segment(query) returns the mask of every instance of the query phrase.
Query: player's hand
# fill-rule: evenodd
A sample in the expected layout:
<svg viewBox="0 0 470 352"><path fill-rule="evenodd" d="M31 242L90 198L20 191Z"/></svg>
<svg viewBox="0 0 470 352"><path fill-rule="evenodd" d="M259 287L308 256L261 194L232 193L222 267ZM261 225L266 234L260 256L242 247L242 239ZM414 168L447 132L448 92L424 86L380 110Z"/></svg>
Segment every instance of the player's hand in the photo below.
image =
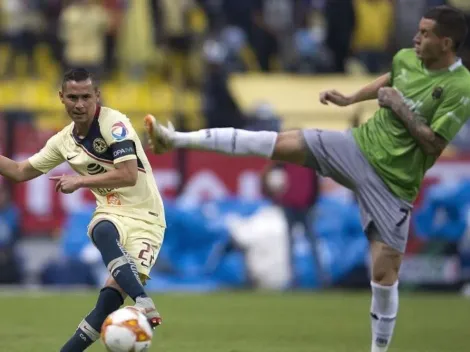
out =
<svg viewBox="0 0 470 352"><path fill-rule="evenodd" d="M59 176L49 177L50 180L57 181L55 188L56 193L57 192L61 192L67 194L73 193L75 191L81 187L80 184L80 176L61 175L63 176Z"/></svg>
<svg viewBox="0 0 470 352"><path fill-rule="evenodd" d="M350 96L346 96L339 92L335 90L328 90L320 93L320 102L325 105L328 105L328 101L338 106L344 107L353 104L352 99Z"/></svg>
<svg viewBox="0 0 470 352"><path fill-rule="evenodd" d="M378 94L378 102L381 107L391 108L392 110L397 106L403 101L402 97L399 92L395 89L390 87L384 87L379 89Z"/></svg>

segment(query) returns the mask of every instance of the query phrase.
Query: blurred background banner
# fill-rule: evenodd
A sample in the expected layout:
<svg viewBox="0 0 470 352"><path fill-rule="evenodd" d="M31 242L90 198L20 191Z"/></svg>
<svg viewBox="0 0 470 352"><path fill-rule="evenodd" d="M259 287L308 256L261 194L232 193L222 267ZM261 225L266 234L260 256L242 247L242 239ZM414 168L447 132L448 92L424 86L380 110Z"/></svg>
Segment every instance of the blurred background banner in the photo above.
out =
<svg viewBox="0 0 470 352"><path fill-rule="evenodd" d="M411 0L85 0L0 0L0 152L19 161L27 158L40 149L48 138L70 122L58 98L63 71L73 67L87 67L99 81L103 103L128 115L144 142L143 117L150 112L163 122L172 121L179 130L225 127L275 131L298 128L348 129L372 117L378 103L371 101L344 108L320 105L318 92L332 88L349 94L389 69L394 52L411 44L421 15L430 6L448 3L470 13L467 1ZM160 156L148 154L157 183L165 201L168 227L165 241L149 284L149 290L204 291L239 288L283 290L293 288L318 290L329 287L350 287L365 288L369 286L367 242L361 228L357 206L351 193L331 180L321 178L311 170L249 157L235 159L223 155L183 150ZM58 286L71 285L100 286L107 274L99 254L85 235L95 204L90 192L82 189L70 195L56 194L48 176L74 172L65 164L48 174L17 186L2 179L0 191L0 284ZM401 283L411 289L437 289L460 290L470 296L470 126L465 126L428 174L414 208L408 251L402 268ZM460 53L468 68L470 43Z"/></svg>

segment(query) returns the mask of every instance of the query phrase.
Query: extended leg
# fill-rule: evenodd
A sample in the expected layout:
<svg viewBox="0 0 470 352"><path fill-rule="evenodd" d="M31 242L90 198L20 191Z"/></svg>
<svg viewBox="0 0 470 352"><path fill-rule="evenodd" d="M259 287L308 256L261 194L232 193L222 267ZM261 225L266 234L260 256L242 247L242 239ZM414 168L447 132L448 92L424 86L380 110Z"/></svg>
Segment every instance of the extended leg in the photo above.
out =
<svg viewBox="0 0 470 352"><path fill-rule="evenodd" d="M183 148L212 151L235 156L246 156L251 155L276 160L294 163L304 165L307 154L307 149L301 131L291 131L278 133L271 131L249 131L240 129L228 128L219 128L207 129L191 132L176 132L170 124L168 128L159 124L152 115L148 115L145 119L145 125L150 138L150 143L154 152L159 154L170 150L173 148Z"/></svg>

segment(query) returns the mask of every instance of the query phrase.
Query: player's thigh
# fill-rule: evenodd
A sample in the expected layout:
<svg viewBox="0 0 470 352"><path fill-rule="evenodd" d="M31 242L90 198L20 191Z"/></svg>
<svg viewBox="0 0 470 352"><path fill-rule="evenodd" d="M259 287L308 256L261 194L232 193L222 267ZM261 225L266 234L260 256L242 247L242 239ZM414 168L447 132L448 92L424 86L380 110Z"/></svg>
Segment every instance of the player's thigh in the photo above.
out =
<svg viewBox="0 0 470 352"><path fill-rule="evenodd" d="M318 171L322 176L329 177L346 187L353 190L362 182L362 178L361 169L367 162L357 145L352 135L351 131L333 131L314 129L307 129L302 131L303 140L306 147L307 153L305 161L305 165Z"/></svg>
<svg viewBox="0 0 470 352"><path fill-rule="evenodd" d="M150 271L155 263L161 248L163 241L165 228L155 224L148 223L144 221L135 219L131 219L128 221L126 220L128 234L124 246L125 250L136 266L138 272L143 282L150 277Z"/></svg>
<svg viewBox="0 0 470 352"><path fill-rule="evenodd" d="M361 220L363 228L370 240L375 240L384 243L398 252L405 253L408 238L412 205L394 195L375 172L369 164L362 171L365 181L357 188L356 193L361 215Z"/></svg>

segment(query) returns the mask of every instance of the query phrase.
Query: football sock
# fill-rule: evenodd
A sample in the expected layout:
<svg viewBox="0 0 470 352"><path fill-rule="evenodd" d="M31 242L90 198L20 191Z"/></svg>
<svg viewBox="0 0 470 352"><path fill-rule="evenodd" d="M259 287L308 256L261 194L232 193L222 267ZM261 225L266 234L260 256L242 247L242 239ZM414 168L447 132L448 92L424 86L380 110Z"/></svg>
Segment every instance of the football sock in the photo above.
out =
<svg viewBox="0 0 470 352"><path fill-rule="evenodd" d="M371 282L372 293L371 312L372 341L371 352L387 352L393 333L395 325L399 302L398 285L398 281L391 286L383 286L373 282Z"/></svg>
<svg viewBox="0 0 470 352"><path fill-rule="evenodd" d="M267 158L271 158L277 138L277 132L267 131L252 131L230 128L215 128L211 129L207 129L191 132L175 132L173 139L174 147L181 148L190 148L209 150L234 155L252 155Z"/></svg>
<svg viewBox="0 0 470 352"><path fill-rule="evenodd" d="M102 325L107 316L116 310L122 305L124 301L120 293L115 289L110 287L106 287L101 290L95 307L81 323L75 333L60 350L62 352L82 352L97 340L99 339Z"/></svg>
<svg viewBox="0 0 470 352"><path fill-rule="evenodd" d="M92 238L97 248L100 252L104 262L112 276L125 293L135 301L137 297L147 297L142 284L140 280L136 265L122 246L119 241L119 234L114 224L109 221L100 221L93 229L92 234Z"/></svg>

